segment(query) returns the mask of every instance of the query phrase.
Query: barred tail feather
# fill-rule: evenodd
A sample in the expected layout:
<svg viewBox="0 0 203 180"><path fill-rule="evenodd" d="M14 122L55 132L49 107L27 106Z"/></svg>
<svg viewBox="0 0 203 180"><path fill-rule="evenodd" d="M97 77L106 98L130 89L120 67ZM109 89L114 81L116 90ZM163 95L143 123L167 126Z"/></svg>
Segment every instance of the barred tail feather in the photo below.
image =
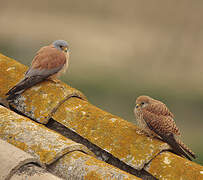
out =
<svg viewBox="0 0 203 180"><path fill-rule="evenodd" d="M176 139L177 143L191 156L195 159L196 157L195 153L191 150L182 142L178 139Z"/></svg>
<svg viewBox="0 0 203 180"><path fill-rule="evenodd" d="M183 156L190 160L192 160L189 155L185 152L176 140L173 134L172 134L168 136L164 136L163 134L162 139L170 145L173 151L177 154L181 156Z"/></svg>

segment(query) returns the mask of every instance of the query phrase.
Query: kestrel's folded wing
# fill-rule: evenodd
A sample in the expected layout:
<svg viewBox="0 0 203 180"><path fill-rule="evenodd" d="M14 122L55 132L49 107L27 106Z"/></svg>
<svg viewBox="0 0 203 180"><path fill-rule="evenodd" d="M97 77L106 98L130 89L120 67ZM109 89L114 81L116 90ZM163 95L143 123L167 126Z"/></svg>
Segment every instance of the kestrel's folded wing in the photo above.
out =
<svg viewBox="0 0 203 180"><path fill-rule="evenodd" d="M163 140L163 141L167 143L171 146L175 153L179 154L177 155L182 155L191 160L191 159L188 154L184 151L176 140L173 132L175 128L176 130L175 124L172 118L169 116L163 117L165 116L155 114L149 111L143 109L143 118L145 121L150 130L151 130L161 137Z"/></svg>
<svg viewBox="0 0 203 180"><path fill-rule="evenodd" d="M165 104L159 101L156 103L150 104L150 105L146 107L148 111L149 111L158 115L169 116L173 118L174 118L174 116L169 110Z"/></svg>
<svg viewBox="0 0 203 180"><path fill-rule="evenodd" d="M154 113L150 111L147 110L149 109L143 109L143 117L146 122L151 126L154 128L153 130L157 130L162 133L165 134L174 133L172 134L177 134L177 135L179 134L179 130L174 121L172 117L170 116L165 116L155 113Z"/></svg>
<svg viewBox="0 0 203 180"><path fill-rule="evenodd" d="M66 56L61 51L57 49L52 46L47 46L40 49L35 57L32 62L31 66L25 74L25 76L18 84L8 91L7 95L10 95L6 98L9 100L12 99L16 96L21 93L25 90L42 81L52 75L57 73L62 69L66 62Z"/></svg>
<svg viewBox="0 0 203 180"><path fill-rule="evenodd" d="M51 45L52 46L47 46L40 49L35 57L32 62L31 66L27 72L26 71L25 78L30 77L37 76L48 77L58 72L62 69L66 62L66 57L63 52L55 48Z"/></svg>

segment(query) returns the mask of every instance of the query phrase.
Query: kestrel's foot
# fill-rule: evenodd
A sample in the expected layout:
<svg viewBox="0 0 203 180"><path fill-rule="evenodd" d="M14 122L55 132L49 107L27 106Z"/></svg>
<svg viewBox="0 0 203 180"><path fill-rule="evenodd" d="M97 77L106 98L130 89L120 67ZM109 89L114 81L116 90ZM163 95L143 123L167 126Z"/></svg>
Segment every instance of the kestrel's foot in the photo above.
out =
<svg viewBox="0 0 203 180"><path fill-rule="evenodd" d="M138 134L140 134L148 136L150 135L145 131L143 129L139 129L138 131L137 129Z"/></svg>
<svg viewBox="0 0 203 180"><path fill-rule="evenodd" d="M140 129L136 131L138 132L138 134L144 135L148 137L155 138L158 136L154 134L154 133L143 130L145 129Z"/></svg>
<svg viewBox="0 0 203 180"><path fill-rule="evenodd" d="M48 80L55 83L56 84L60 83L60 80L55 78L50 78L52 77L46 79Z"/></svg>

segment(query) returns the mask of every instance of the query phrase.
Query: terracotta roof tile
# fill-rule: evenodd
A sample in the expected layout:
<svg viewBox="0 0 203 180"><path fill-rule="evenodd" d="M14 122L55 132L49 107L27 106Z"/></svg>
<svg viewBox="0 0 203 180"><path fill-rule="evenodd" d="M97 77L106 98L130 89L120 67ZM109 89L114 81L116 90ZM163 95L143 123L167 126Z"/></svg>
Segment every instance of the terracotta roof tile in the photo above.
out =
<svg viewBox="0 0 203 180"><path fill-rule="evenodd" d="M96 107L85 101L75 98L71 98L60 106L54 115L53 119L59 122L68 128L72 129L83 137L87 139L101 148L132 167L139 170L143 168L146 163L147 163L159 153L163 150L169 149L168 145L160 141L139 134L137 127L130 123L120 118L102 110Z"/></svg>
<svg viewBox="0 0 203 180"><path fill-rule="evenodd" d="M139 129L134 125L120 118L102 110L89 103L81 92L62 83L57 84L47 81L45 81L27 90L11 104L11 109L17 112L16 113L4 107L0 106L0 138L10 143L35 157L42 163L52 172L63 178L68 179L72 177L76 178L85 179L139 179L135 176L143 177L143 179L169 179L174 177L180 179L202 178L202 166L187 160L167 151L171 148L167 144L160 141L143 135L139 133ZM3 85L0 89L0 103L6 105L4 98L7 91L21 79L27 68L14 60L0 54L0 84ZM101 161L95 158L91 151L93 151ZM33 121L33 119L46 125L46 126ZM27 118L19 114L27 115Z"/></svg>
<svg viewBox="0 0 203 180"><path fill-rule="evenodd" d="M59 134L49 129L44 126L33 121L27 118L17 114L15 112L11 111L4 107L0 105L0 125L1 123L0 130L0 138L16 146L24 151L29 153L40 160L40 162L45 164L49 164L53 162L65 154L72 151L77 150L94 155L86 147L81 144L75 142L70 140Z"/></svg>
<svg viewBox="0 0 203 180"><path fill-rule="evenodd" d="M1 164L0 169L0 179L8 179L22 166L29 163L36 163L40 164L40 162L35 158L21 150L4 141L0 139L0 160Z"/></svg>
<svg viewBox="0 0 203 180"><path fill-rule="evenodd" d="M104 180L109 179L120 180L137 180L141 179L125 172L117 168L102 161L98 160L91 156L90 156L78 151L74 151L74 152L69 153L64 156L60 159L51 165L49 167L50 171L54 173L65 179L91 179Z"/></svg>
<svg viewBox="0 0 203 180"><path fill-rule="evenodd" d="M177 180L175 179L186 180L202 180L203 178L203 166L201 166L193 162L181 157L174 154L170 152L163 152L156 157L156 158L151 161L145 169L157 178L160 179L166 179L173 180L171 179Z"/></svg>
<svg viewBox="0 0 203 180"><path fill-rule="evenodd" d="M0 139L0 160L1 164L0 169L0 179L3 180L10 180L8 179L15 180L25 180L26 178L30 180L38 179L39 180L43 178L41 177L51 180L60 180L60 178L58 178L44 169L40 167L40 166L44 167L37 159L12 145ZM32 166L32 172L29 170L28 172L28 167L31 168Z"/></svg>
<svg viewBox="0 0 203 180"><path fill-rule="evenodd" d="M41 167L34 165L36 164L27 164L18 169L14 175L9 179L12 180L62 180L62 179L50 173L44 169L40 168Z"/></svg>

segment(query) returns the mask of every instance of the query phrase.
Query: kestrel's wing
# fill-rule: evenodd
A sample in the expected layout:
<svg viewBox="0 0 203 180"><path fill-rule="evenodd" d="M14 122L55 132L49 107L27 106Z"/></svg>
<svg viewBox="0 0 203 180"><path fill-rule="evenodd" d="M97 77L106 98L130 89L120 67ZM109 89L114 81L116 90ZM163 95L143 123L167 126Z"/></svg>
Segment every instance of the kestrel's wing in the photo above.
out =
<svg viewBox="0 0 203 180"><path fill-rule="evenodd" d="M143 118L145 121L150 130L151 130L154 132L163 139L163 141L167 143L171 146L175 153L179 154L177 155L182 155L191 160L191 159L187 153L181 148L179 144L176 140L174 136L173 129L175 124L173 120L170 116L166 116L158 115L156 114L146 110L147 109L143 109Z"/></svg>
<svg viewBox="0 0 203 180"><path fill-rule="evenodd" d="M164 103L158 102L160 103L154 103L147 106L144 110L150 114L150 116L155 116L159 119L159 123L165 128L162 129L166 131L163 133L173 133L177 135L180 135L180 131L176 125L174 120L174 116L169 110Z"/></svg>
<svg viewBox="0 0 203 180"><path fill-rule="evenodd" d="M31 66L25 75L25 79L27 77L39 76L47 78L48 77L58 72L62 69L66 62L66 57L63 52L55 48L51 45L52 46L47 46L40 49L35 57L32 62Z"/></svg>
<svg viewBox="0 0 203 180"><path fill-rule="evenodd" d="M147 106L146 109L149 111L158 115L169 116L173 118L174 118L174 116L170 111L165 104L159 101L158 102L154 102L154 103Z"/></svg>
<svg viewBox="0 0 203 180"><path fill-rule="evenodd" d="M25 74L25 77L18 84L8 91L7 95L10 95L6 98L9 100L13 99L16 96L21 93L25 90L42 81L52 75L57 73L62 69L66 62L66 56L61 51L57 49L52 46L47 46L40 49L35 57L32 62L31 66Z"/></svg>
<svg viewBox="0 0 203 180"><path fill-rule="evenodd" d="M159 114L161 113L154 113L154 112L151 107L150 109L153 111L149 111L147 107L147 109L143 109L143 116L144 120L156 129L160 131L161 133L166 134L172 133L175 134L179 135L179 130L174 121L172 117L171 116L163 115ZM150 104L149 106L151 106Z"/></svg>

